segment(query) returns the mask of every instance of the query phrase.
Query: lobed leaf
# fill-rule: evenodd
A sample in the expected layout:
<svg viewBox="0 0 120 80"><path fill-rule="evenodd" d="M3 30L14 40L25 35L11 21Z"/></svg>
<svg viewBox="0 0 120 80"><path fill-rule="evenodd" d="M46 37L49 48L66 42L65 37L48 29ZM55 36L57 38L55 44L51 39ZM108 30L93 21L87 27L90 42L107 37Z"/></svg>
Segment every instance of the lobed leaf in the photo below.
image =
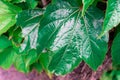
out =
<svg viewBox="0 0 120 80"><path fill-rule="evenodd" d="M84 17L79 16L82 14L82 13L80 9L79 8L80 6L78 5L72 0L72 4L70 0L66 1L67 0L62 0L55 4L51 4L47 7L43 18L41 21L41 28L39 28L39 37L40 35L39 41L42 42L38 45L40 45L45 49L47 49L53 52L53 54L52 58L48 67L49 71L58 75L63 75L67 73L72 71L74 68L78 66L82 59L83 60L93 69L96 70L97 68L102 62L105 56L107 49L107 38L109 38L105 36L100 39L97 38L101 31L101 28L103 21L104 14L98 9L94 7L94 8L92 7L87 10Z"/></svg>

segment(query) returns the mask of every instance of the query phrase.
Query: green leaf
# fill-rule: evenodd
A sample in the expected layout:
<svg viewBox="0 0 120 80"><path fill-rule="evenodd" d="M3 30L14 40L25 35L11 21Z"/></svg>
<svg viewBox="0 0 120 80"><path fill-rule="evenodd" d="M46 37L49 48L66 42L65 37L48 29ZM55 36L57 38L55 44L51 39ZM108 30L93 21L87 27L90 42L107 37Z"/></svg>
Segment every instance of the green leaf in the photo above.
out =
<svg viewBox="0 0 120 80"><path fill-rule="evenodd" d="M0 35L4 33L12 26L16 23L16 16L18 13L19 11L20 13L21 9L9 3L2 0L0 2Z"/></svg>
<svg viewBox="0 0 120 80"><path fill-rule="evenodd" d="M81 59L85 61L92 69L96 70L97 68L102 62L105 56L107 49L107 38L109 38L105 36L100 39L97 38L100 33L104 15L100 10L94 7L89 8L86 12L85 16L83 17L80 16L82 12L80 11L79 6L73 5L74 1L72 0L72 3L70 3L70 1L62 0L58 2L59 3L49 5L46 10L43 18L41 21L41 27L39 31L39 36L42 36L39 38L40 44L41 46L53 52L53 57L49 65L49 70L53 73L60 75L63 75L67 73L72 71L74 68L78 66L81 61ZM104 49L103 47L104 45Z"/></svg>
<svg viewBox="0 0 120 80"><path fill-rule="evenodd" d="M18 71L25 72L25 73L29 72L30 68L30 64L31 65L36 61L38 57L37 56L36 50L32 49L31 51L30 49L26 55L17 55L17 57L14 63L14 65Z"/></svg>
<svg viewBox="0 0 120 80"><path fill-rule="evenodd" d="M8 1L12 3L18 3L25 2L25 0L5 0L3 1Z"/></svg>
<svg viewBox="0 0 120 80"><path fill-rule="evenodd" d="M33 49L37 49L38 51L39 54L41 52L38 50L40 50L38 46L39 46L38 42L39 43L38 37L39 39L38 32L40 31L38 31L40 24L41 19L43 14L43 10L39 9L35 9L33 10L26 10L22 12L18 15L17 21L17 25L21 27L22 31L22 35L24 38L24 40L22 44L21 45L20 52L29 51L27 50Z"/></svg>
<svg viewBox="0 0 120 80"><path fill-rule="evenodd" d="M28 67L36 61L38 57L37 58L37 54L36 50L33 49L29 50L29 51L27 55L25 55L25 59L26 67Z"/></svg>
<svg viewBox="0 0 120 80"><path fill-rule="evenodd" d="M115 65L119 65L120 63L120 55L119 57L120 53L120 33L118 33L118 34L115 38L112 45L112 56L113 64Z"/></svg>
<svg viewBox="0 0 120 80"><path fill-rule="evenodd" d="M85 13L89 7L94 1L95 0L82 0L83 4L82 15L83 17Z"/></svg>
<svg viewBox="0 0 120 80"><path fill-rule="evenodd" d="M52 0L52 4L55 4L57 1L58 0Z"/></svg>
<svg viewBox="0 0 120 80"><path fill-rule="evenodd" d="M10 2L12 0L4 0L2 1L6 1Z"/></svg>
<svg viewBox="0 0 120 80"><path fill-rule="evenodd" d="M13 27L8 30L9 34L10 38L11 37L12 42L14 45L12 46L17 47L19 47L23 39L21 33L21 28L16 26ZM14 28L15 27L17 28Z"/></svg>
<svg viewBox="0 0 120 80"><path fill-rule="evenodd" d="M15 55L15 51L12 46L12 44L10 40L8 40L8 38L4 36L0 36L0 66L5 69L6 69L10 68L13 63L14 59L15 61L16 56Z"/></svg>
<svg viewBox="0 0 120 80"><path fill-rule="evenodd" d="M3 49L7 48L7 47L11 46L11 42L12 41L8 40L8 38L4 36L0 36L0 50Z"/></svg>
<svg viewBox="0 0 120 80"><path fill-rule="evenodd" d="M120 32L120 26L119 24L116 28L116 34Z"/></svg>
<svg viewBox="0 0 120 80"><path fill-rule="evenodd" d="M106 15L104 21L103 28L102 32L100 36L102 36L106 33L111 29L114 27L116 27L120 22L120 0L108 0L107 10L106 11Z"/></svg>
<svg viewBox="0 0 120 80"><path fill-rule="evenodd" d="M40 64L41 64L43 69L49 77L50 78L52 78L52 74L49 69L49 65L51 61L53 54L49 51L45 50L45 52L41 53L39 59Z"/></svg>
<svg viewBox="0 0 120 80"><path fill-rule="evenodd" d="M25 2L25 0L11 0L12 3L18 3Z"/></svg>
<svg viewBox="0 0 120 80"><path fill-rule="evenodd" d="M116 37L116 36L120 31L120 24L114 29L115 31L114 32L114 36L112 37Z"/></svg>
<svg viewBox="0 0 120 80"><path fill-rule="evenodd" d="M38 2L37 0L26 0L27 3L29 7L33 9L37 6Z"/></svg>
<svg viewBox="0 0 120 80"><path fill-rule="evenodd" d="M48 67L50 62L52 58L52 54L50 53L41 53L39 60L41 65L42 65L43 69L47 72L49 72Z"/></svg>
<svg viewBox="0 0 120 80"><path fill-rule="evenodd" d="M23 2L15 4L23 10L28 10L29 8L28 4L26 3L28 2Z"/></svg>
<svg viewBox="0 0 120 80"><path fill-rule="evenodd" d="M30 71L29 70L26 66L24 59L25 58L21 55L17 55L15 61L14 62L14 66L18 71L26 73Z"/></svg>
<svg viewBox="0 0 120 80"><path fill-rule="evenodd" d="M63 48L54 54L48 66L48 70L51 72L56 74L57 75L64 75L68 73L73 71L74 69L75 68L80 64L81 60L79 56L79 52L78 54L77 51L76 51L70 48L73 48L71 47L67 48L67 46L64 48ZM68 50L70 51L67 51Z"/></svg>
<svg viewBox="0 0 120 80"><path fill-rule="evenodd" d="M7 48L2 51L0 51L0 66L5 69L6 69L10 68L14 61L16 57L16 55L14 54L16 54L13 48L11 47L9 47Z"/></svg>

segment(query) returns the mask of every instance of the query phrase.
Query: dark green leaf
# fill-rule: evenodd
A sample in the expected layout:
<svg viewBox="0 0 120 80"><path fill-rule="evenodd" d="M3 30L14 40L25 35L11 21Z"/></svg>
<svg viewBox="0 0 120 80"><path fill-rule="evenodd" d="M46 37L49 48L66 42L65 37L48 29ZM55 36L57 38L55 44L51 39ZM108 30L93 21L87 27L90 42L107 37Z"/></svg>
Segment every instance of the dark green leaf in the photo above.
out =
<svg viewBox="0 0 120 80"><path fill-rule="evenodd" d="M104 21L103 28L102 32L100 36L102 36L106 33L111 29L114 27L116 27L120 22L120 0L108 0L108 4L106 12L105 20Z"/></svg>
<svg viewBox="0 0 120 80"><path fill-rule="evenodd" d="M37 0L26 0L27 3L29 7L33 9L37 6L38 2Z"/></svg>
<svg viewBox="0 0 120 80"><path fill-rule="evenodd" d="M77 51L76 51L70 48L73 48L71 47L67 48L67 45L64 49L64 47L60 50L54 54L48 66L48 70L50 70L50 72L55 73L57 75L64 75L72 71L73 71L74 67L75 68L80 64L81 60L79 56L79 52L78 54Z"/></svg>
<svg viewBox="0 0 120 80"><path fill-rule="evenodd" d="M98 9L94 7L94 8L92 7L87 10L85 16L83 17L80 16L82 12L80 10L78 5L72 0L72 4L70 1L62 0L58 2L59 3L49 5L46 10L44 17L41 21L41 27L39 30L39 36L42 36L39 38L40 44L42 47L51 51L53 51L53 57L49 65L49 69L50 71L55 73L56 74L62 75L72 71L74 68L78 66L81 61L81 59L85 61L92 69L96 70L97 68L102 62L105 56L107 49L107 38L109 38L105 36L100 39L97 38L101 31L102 21L103 23L103 18L104 14ZM103 47L104 45L104 49Z"/></svg>
<svg viewBox="0 0 120 80"><path fill-rule="evenodd" d="M16 23L16 16L18 13L19 11L20 13L21 9L7 2L1 0L0 3L0 35L7 31L8 29Z"/></svg>
<svg viewBox="0 0 120 80"><path fill-rule="evenodd" d="M4 36L0 36L0 50L3 49L4 49L12 45L10 40L8 40L8 38Z"/></svg>
<svg viewBox="0 0 120 80"><path fill-rule="evenodd" d="M118 65L120 64L120 55L119 57L120 53L120 33L118 33L118 34L115 38L112 45L112 56L113 64Z"/></svg>
<svg viewBox="0 0 120 80"><path fill-rule="evenodd" d="M58 0L52 0L52 4L55 4L57 1Z"/></svg>
<svg viewBox="0 0 120 80"><path fill-rule="evenodd" d="M26 3L28 2L20 2L22 3L17 3L15 4L23 10L28 10L29 8L28 4Z"/></svg>
<svg viewBox="0 0 120 80"><path fill-rule="evenodd" d="M115 35L110 37L115 37L120 31L120 25L119 25L113 30L115 31L113 35Z"/></svg>

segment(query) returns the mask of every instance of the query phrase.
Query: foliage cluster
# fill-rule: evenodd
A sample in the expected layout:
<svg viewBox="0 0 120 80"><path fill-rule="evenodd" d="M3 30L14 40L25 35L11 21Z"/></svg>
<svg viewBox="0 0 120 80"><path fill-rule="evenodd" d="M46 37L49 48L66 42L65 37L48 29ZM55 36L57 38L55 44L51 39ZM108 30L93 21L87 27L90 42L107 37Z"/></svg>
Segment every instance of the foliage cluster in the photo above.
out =
<svg viewBox="0 0 120 80"><path fill-rule="evenodd" d="M43 69L44 70L48 73L53 73L57 75L64 75L72 71L79 65L81 61L84 61L87 65L88 63L89 67L95 70L101 65L106 55L108 48L108 43L109 37L108 31L114 28L115 32L114 38L115 36L115 38L112 45L111 52L113 63L113 65L119 65L120 63L120 31L119 27L120 19L120 0L107 0L109 1L101 0L52 0L46 7L42 8L41 7L41 1L33 0L0 0L0 66L5 69L9 69L11 65L14 65L17 70L26 73L30 71L34 68L38 70L40 73Z"/></svg>

